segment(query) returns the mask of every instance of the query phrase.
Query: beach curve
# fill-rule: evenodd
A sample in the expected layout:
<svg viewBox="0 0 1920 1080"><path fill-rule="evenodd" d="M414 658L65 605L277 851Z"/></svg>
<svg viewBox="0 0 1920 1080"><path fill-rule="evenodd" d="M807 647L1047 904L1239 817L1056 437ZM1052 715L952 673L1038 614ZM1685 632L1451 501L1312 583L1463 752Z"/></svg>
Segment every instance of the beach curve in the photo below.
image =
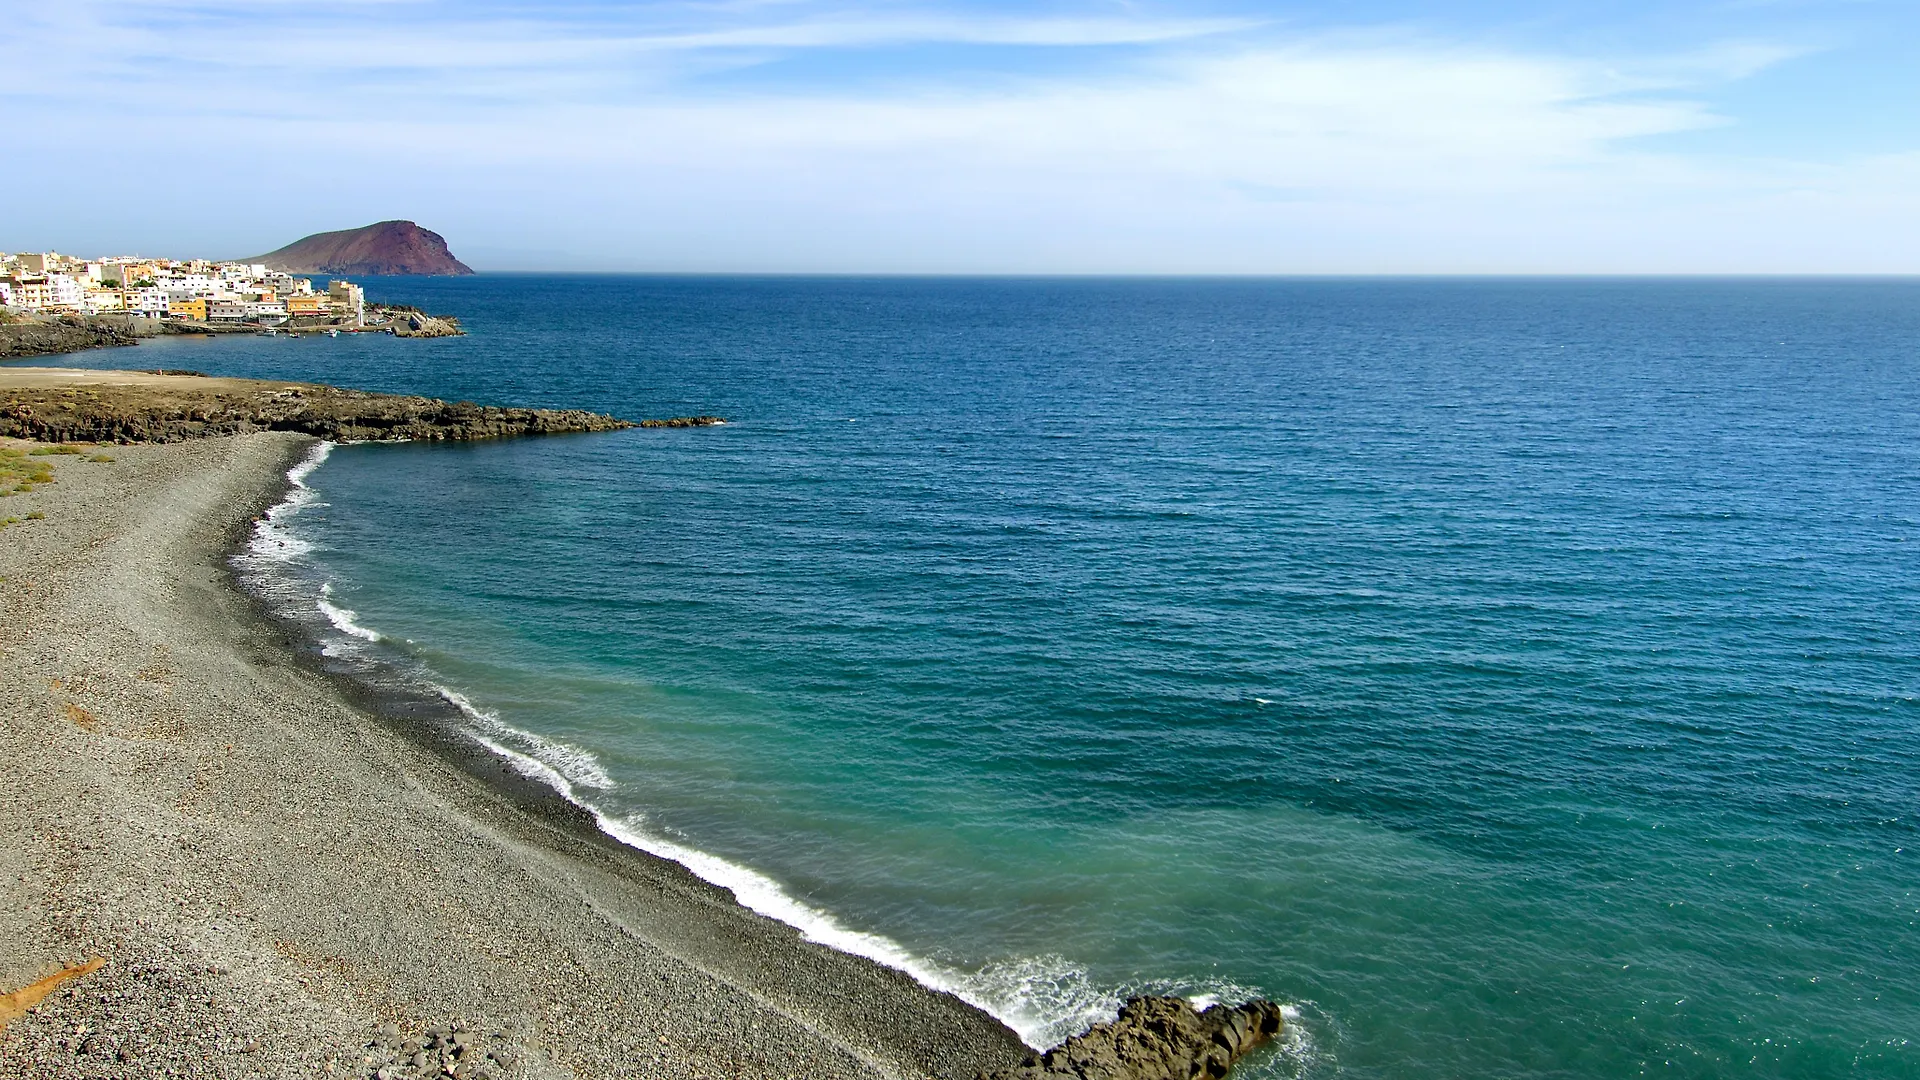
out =
<svg viewBox="0 0 1920 1080"><path fill-rule="evenodd" d="M301 645L235 588L223 561L289 488L285 473L315 445L305 436L269 433L158 446L113 447L113 462L61 461L56 482L9 501L42 516L8 531L0 553L0 609L11 632L0 653L7 755L17 763L17 809L0 829L8 913L0 941L0 975L22 985L82 953L107 957L107 966L50 998L0 1036L0 1077L43 1075L56 1059L86 1075L313 1075L318 1072L413 1074L408 1048L463 1040L497 1076L966 1076L1018 1060L1025 1048L1008 1028L951 995L928 991L901 972L803 940L798 931L750 912L679 865L635 851L602 833L589 816L408 701L371 702L299 658Z"/></svg>

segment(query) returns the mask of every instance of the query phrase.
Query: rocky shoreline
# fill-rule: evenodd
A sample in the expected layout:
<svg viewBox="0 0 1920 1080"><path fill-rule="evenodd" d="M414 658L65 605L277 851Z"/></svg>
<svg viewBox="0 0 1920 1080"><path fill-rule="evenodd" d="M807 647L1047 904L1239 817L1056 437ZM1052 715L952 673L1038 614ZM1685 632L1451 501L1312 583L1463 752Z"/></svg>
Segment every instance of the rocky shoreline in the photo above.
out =
<svg viewBox="0 0 1920 1080"><path fill-rule="evenodd" d="M1216 1004L1201 1012L1183 998L1136 997L1125 1004L1114 1021L1102 1024L1047 1051L1032 1053L1019 1065L983 1072L979 1080L1221 1080L1240 1058L1279 1037L1286 1023L1278 1005L1263 999L1237 1006Z"/></svg>
<svg viewBox="0 0 1920 1080"><path fill-rule="evenodd" d="M0 323L0 360L67 354L91 349L136 345L142 340L165 335L257 335L270 329L254 324L194 321L174 318L160 319L128 314L9 316ZM465 336L459 317L448 315L432 315L407 305L370 303L365 306L370 322L363 326L335 317L299 316L271 328L272 333L290 336L362 333L388 334L404 338L432 338Z"/></svg>
<svg viewBox="0 0 1920 1080"><path fill-rule="evenodd" d="M23 321L0 323L0 360L64 354L96 348L130 346L153 333L132 320L83 319L76 317L68 319Z"/></svg>
<svg viewBox="0 0 1920 1080"><path fill-rule="evenodd" d="M531 435L622 430L640 424L586 411L505 407L345 389L317 384L272 382L171 373L125 372L40 368L0 368L0 436L56 442L146 443L246 434L262 431L294 432L334 441L467 441Z"/></svg>

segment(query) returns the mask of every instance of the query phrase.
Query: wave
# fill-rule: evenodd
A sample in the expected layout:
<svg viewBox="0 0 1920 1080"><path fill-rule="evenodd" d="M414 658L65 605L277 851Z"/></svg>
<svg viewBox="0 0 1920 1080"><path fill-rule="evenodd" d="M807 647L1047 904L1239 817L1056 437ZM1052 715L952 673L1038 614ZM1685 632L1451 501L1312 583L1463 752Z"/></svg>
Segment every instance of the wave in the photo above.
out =
<svg viewBox="0 0 1920 1080"><path fill-rule="evenodd" d="M322 597L316 601L316 607L327 619L331 625L342 632L367 642L379 642L385 640L385 636L357 622L357 612L333 604L328 598L333 592L331 583L322 584Z"/></svg>
<svg viewBox="0 0 1920 1080"><path fill-rule="evenodd" d="M317 500L318 494L304 482L330 456L335 444L323 440L313 447L303 459L288 470L286 477L291 486L286 498L268 510L256 524L248 546L248 554L259 560L271 562L289 560L312 552L313 545L292 534L288 526L288 520L298 514L301 509Z"/></svg>
<svg viewBox="0 0 1920 1080"><path fill-rule="evenodd" d="M454 707L479 730L468 734L499 753L507 753L501 743L516 746L518 754L539 763L545 771L538 777L572 801L585 805L573 792L578 787L610 792L618 785L593 754L508 724L492 712L481 709L460 693L437 683L429 683L432 690ZM565 783L555 785L553 779L557 777ZM482 732L493 737L487 740L481 737Z"/></svg>
<svg viewBox="0 0 1920 1080"><path fill-rule="evenodd" d="M1059 955L1017 957L972 969L920 956L887 936L850 927L830 912L794 897L777 880L749 867L676 841L649 827L643 814L617 815L598 805L589 794L616 791L616 780L592 753L515 726L403 660L409 682L429 688L465 719L465 736L590 814L603 832L632 848L680 864L701 879L728 891L745 908L798 929L805 939L901 971L931 989L948 992L1002 1021L1030 1047L1043 1050L1114 1016L1126 998L1143 993L1179 993L1202 1005L1259 996L1255 990L1221 983L1202 986L1166 984L1102 987L1082 968ZM290 492L260 519L245 552L235 558L248 587L274 600L281 611L320 634L323 655L360 661L369 677L384 667L383 650L367 647L388 642L384 634L359 622L356 612L333 603L333 585L323 581L315 589L313 567L298 567L317 545L292 533L292 519L320 497L305 481L323 464L336 444L323 441L287 472ZM340 637L327 641L323 626L310 616L317 611Z"/></svg>
<svg viewBox="0 0 1920 1080"><path fill-rule="evenodd" d="M1199 1009L1220 1001L1245 1001L1261 996L1258 990L1217 981L1197 987L1167 982L1103 988L1082 968L1059 955L1020 957L971 970L919 956L888 936L849 927L830 912L792 896L777 880L752 868L674 840L649 827L643 814L614 814L581 793L581 787L609 790L614 783L591 753L515 728L447 687L434 688L482 730L469 730L466 736L504 760L524 777L545 785L592 816L601 831L632 848L681 865L702 880L728 891L743 908L800 930L803 939L901 971L930 989L947 992L1001 1020L1033 1049L1047 1049L1097 1023L1113 1020L1126 998L1147 993L1186 995ZM1294 1057L1308 1051L1304 1032L1291 1022L1285 1052ZM1293 1021L1299 1012L1286 1005L1282 1011Z"/></svg>
<svg viewBox="0 0 1920 1080"><path fill-rule="evenodd" d="M728 891L742 907L800 930L804 939L902 971L929 988L948 992L1000 1019L1029 1046L1041 1050L1116 1014L1122 999L1117 994L1097 992L1087 974L1060 957L1026 958L969 972L919 957L889 937L848 927L829 912L795 898L776 880L754 869L667 838L648 828L643 815L616 816L582 795L572 777L554 761L522 751L475 730L467 735L508 763L525 777L547 785L562 797L591 814L600 830L630 847L679 864L703 880ZM444 687L441 691L471 715L487 716ZM524 739L529 734L500 724Z"/></svg>

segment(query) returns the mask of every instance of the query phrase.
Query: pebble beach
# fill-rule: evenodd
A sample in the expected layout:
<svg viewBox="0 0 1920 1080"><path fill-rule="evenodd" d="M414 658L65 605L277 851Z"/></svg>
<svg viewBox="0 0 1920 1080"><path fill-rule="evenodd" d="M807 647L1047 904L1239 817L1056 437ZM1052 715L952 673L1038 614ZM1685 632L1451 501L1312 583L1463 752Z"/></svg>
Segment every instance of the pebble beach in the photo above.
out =
<svg viewBox="0 0 1920 1080"><path fill-rule="evenodd" d="M66 981L0 1031L0 1078L89 1077L969 1077L1018 1062L1026 1048L993 1017L885 967L802 941L797 931L754 914L681 868L607 840L582 813L444 729L364 700L302 659L302 646L234 587L226 561L258 516L286 492L286 472L314 443L303 434L265 433L47 457L54 479L5 499L0 556L0 753L8 763L7 813L0 815L0 991L11 991L97 957L105 964Z"/></svg>

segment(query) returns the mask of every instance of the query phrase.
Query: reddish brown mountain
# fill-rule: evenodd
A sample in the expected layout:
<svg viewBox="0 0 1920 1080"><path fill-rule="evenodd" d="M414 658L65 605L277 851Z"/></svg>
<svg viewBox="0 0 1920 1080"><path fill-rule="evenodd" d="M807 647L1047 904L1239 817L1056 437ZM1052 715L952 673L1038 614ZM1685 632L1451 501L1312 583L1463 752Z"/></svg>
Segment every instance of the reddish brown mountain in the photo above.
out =
<svg viewBox="0 0 1920 1080"><path fill-rule="evenodd" d="M467 275L475 273L452 255L441 235L421 228L411 221L394 220L355 229L314 234L267 254L237 261L265 264L279 272L349 276L407 275Z"/></svg>

